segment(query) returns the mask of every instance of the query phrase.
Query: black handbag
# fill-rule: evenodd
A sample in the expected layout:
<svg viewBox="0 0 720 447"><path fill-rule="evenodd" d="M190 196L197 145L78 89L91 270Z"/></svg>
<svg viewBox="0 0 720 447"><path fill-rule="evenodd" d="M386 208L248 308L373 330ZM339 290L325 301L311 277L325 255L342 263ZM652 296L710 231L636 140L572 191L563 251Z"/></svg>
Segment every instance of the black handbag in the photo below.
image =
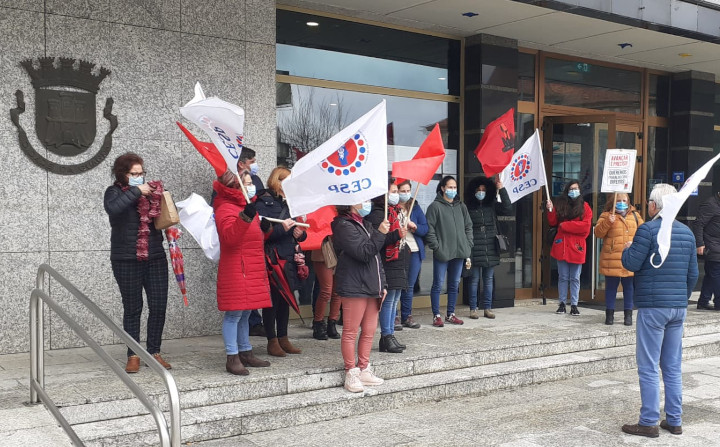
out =
<svg viewBox="0 0 720 447"><path fill-rule="evenodd" d="M499 255L500 254L510 253L510 246L509 239L504 235L500 233L499 228L499 223L497 218L497 214L495 214L496 237L496 241Z"/></svg>

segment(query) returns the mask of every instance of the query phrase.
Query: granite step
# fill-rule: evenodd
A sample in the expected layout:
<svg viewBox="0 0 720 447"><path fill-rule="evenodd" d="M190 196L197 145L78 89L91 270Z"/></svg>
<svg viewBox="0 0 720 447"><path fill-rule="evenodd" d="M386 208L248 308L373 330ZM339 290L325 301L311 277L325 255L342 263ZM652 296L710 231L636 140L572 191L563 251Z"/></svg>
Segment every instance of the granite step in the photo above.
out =
<svg viewBox="0 0 720 447"><path fill-rule="evenodd" d="M373 353L371 358L377 374L389 380L523 360L535 359L562 354L576 353L633 345L635 340L634 327L596 325L591 328L585 327L541 336L531 339L516 339L485 344L468 344L466 337L478 337L477 329L455 335L458 346L468 345L464 349L445 346L441 352L418 332L402 333L406 339L414 335L419 340L407 340L410 346L420 345L415 355L400 355ZM344 379L343 369L339 361L330 367L317 367L321 360L313 360L310 352L310 359L304 359L305 354L290 360L296 363L304 361L315 365L306 364L276 372L275 364L270 368L251 369L251 375L238 378L225 373L222 367L201 369L191 373L181 370L174 371L180 393L182 410L247 401L255 402L259 399L303 393L340 387ZM89 393L80 391L77 384L66 385L55 394L55 399L63 414L72 425L146 415L147 411L114 376L98 373L94 378L99 384ZM168 410L167 397L159 381L149 374L139 374L133 377L164 410ZM717 333L720 318L706 318L698 320L689 320L685 326L684 337Z"/></svg>
<svg viewBox="0 0 720 447"><path fill-rule="evenodd" d="M635 347L629 344L580 350L574 347L575 339L556 343L565 352L447 369L430 368L423 372L401 375L393 365L377 365L376 372L387 379L384 385L369 389L364 393L352 394L340 387L340 379L328 387L298 391L293 393L184 408L182 412L182 442L195 442L229 437L299 425L365 413L402 407L410 404L463 396L481 395L496 390L635 368ZM158 440L152 419L146 415L75 424L74 428L88 446L121 446L156 445ZM720 333L707 333L685 336L683 359L720 355ZM696 328L702 332L706 328Z"/></svg>

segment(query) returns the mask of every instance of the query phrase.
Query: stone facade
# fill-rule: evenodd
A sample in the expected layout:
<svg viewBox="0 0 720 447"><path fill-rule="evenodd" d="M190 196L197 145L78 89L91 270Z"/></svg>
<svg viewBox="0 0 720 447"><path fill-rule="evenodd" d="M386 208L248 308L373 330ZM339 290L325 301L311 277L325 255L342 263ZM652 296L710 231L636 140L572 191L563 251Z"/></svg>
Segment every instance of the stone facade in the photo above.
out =
<svg viewBox="0 0 720 447"><path fill-rule="evenodd" d="M177 201L195 192L209 199L213 172L176 127L175 121L181 119L178 108L192 98L194 82L200 81L206 93L240 105L246 111L245 143L257 150L261 177L266 179L275 161L276 130L275 103L275 1L269 0L101 0L90 2L75 0L0 0L0 129L0 179L0 304L0 354L28 351L29 298L39 263L48 262L109 314L119 325L122 320L121 298L109 265L110 228L102 202L104 190L111 184L110 168L116 156L131 150L143 155L149 179L162 179ZM20 60L40 56L81 58L111 69L112 73L101 85L97 98L97 135L93 146L84 154L70 158L57 157L43 149L34 132L34 90ZM206 259L189 234L181 238L190 306L186 308L171 273L165 339L220 333L221 314L216 309L215 291L216 265ZM16 106L15 90L23 90L28 109L20 118L32 145L50 160L67 165L83 161L98 151L109 125L101 113L107 97L112 97L119 125L114 134L111 154L99 167L79 175L63 176L46 172L31 162L21 151L16 131L7 112ZM51 296L76 317L101 344L117 343L118 339L56 284L50 284ZM58 317L46 311L46 344L52 349L77 346L82 343ZM190 127L203 140L208 140L196 127Z"/></svg>

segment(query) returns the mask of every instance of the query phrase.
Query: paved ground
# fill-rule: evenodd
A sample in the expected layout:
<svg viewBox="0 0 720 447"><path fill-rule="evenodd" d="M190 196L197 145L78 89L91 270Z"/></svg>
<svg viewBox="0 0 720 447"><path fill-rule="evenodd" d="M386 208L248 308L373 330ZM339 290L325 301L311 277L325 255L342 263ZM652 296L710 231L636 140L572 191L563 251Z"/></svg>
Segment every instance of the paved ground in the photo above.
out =
<svg viewBox="0 0 720 447"><path fill-rule="evenodd" d="M299 445L320 447L350 445L377 446L500 446L504 447L615 446L638 445L665 446L720 446L720 357L687 361L683 366L684 394L684 435L676 436L662 430L659 438L651 439L627 435L620 431L621 424L637 422L640 402L636 371L632 370L579 378L509 390L497 391L484 396L416 405L400 410L376 413L228 439L188 444L197 447L215 447L236 446L241 447Z"/></svg>

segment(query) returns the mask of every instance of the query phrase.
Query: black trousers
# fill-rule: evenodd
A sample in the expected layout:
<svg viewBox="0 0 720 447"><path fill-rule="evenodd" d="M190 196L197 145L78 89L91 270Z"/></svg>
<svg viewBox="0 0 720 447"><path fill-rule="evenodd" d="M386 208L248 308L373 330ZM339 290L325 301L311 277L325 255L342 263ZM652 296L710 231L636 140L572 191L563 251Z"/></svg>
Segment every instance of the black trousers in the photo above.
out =
<svg viewBox="0 0 720 447"><path fill-rule="evenodd" d="M281 295L271 285L271 299L274 307L269 308L264 308L262 311L263 322L268 340L277 337L279 338L287 336L289 316L289 305ZM277 324L277 334L276 331L276 322Z"/></svg>
<svg viewBox="0 0 720 447"><path fill-rule="evenodd" d="M124 313L123 318L123 329L134 339L139 342L141 324L140 320L143 307L143 288L146 293L149 311L147 329L147 351L151 354L159 353L165 321L168 292L168 268L167 259L163 258L147 261L111 261L114 276L119 287L122 299ZM128 347L127 356L134 355L133 351Z"/></svg>

